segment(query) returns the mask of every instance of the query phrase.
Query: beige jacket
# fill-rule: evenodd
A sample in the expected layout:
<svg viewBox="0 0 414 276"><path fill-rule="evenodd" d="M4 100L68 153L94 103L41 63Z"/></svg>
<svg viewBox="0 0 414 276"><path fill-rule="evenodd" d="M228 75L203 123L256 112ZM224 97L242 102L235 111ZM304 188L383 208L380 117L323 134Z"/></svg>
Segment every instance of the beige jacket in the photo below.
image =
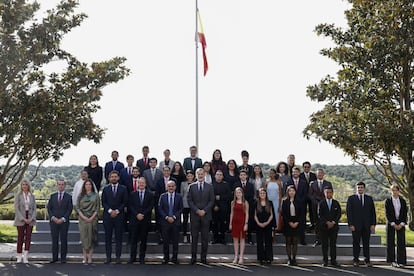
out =
<svg viewBox="0 0 414 276"><path fill-rule="evenodd" d="M26 212L25 207L25 203L24 196L23 192L20 192L16 195L14 205L15 211L15 215L14 226L22 226L26 223L24 221ZM32 220L30 224L33 227L36 223L36 203L35 198L31 192L30 194L30 200L28 213L29 219L31 218Z"/></svg>

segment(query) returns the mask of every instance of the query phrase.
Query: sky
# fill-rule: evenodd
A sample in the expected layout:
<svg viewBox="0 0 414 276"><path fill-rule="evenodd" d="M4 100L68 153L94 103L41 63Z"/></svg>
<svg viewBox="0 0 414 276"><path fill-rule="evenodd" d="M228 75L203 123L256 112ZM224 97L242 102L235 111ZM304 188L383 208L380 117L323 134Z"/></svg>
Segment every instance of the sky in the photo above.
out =
<svg viewBox="0 0 414 276"><path fill-rule="evenodd" d="M285 159L290 152L296 155L296 163L307 161L332 165L352 163L351 159L340 150L325 142L303 137L302 131L309 122L309 116L323 107L320 103L311 102L306 95L306 87L317 83L328 74L334 75L338 68L336 64L319 53L322 48L334 46L330 40L316 35L315 26L321 23L333 23L339 26L346 26L344 11L350 6L344 0L297 0L287 1L265 0L199 0L198 4L206 37L209 68L206 77L202 76L201 48L199 48L199 156L204 160L211 160L214 149L221 149L224 160L233 159L241 163L240 151L249 150L251 163L265 163L274 164ZM150 146L150 155L162 159L164 149L171 149L171 160L182 161L189 153L189 147L195 143L195 0L129 0L80 0L78 11L86 13L88 17L81 25L65 36L61 46L84 62L102 61L117 56L127 57L126 66L132 70L130 76L116 84L112 84L104 88L99 110L94 116L95 121L107 131L99 145L85 140L65 152L60 162L48 161L44 165L87 165L90 154L96 154L101 164L110 161L111 150L119 150L121 162L129 153L140 159L142 145ZM55 0L40 0L43 10L59 3Z"/></svg>

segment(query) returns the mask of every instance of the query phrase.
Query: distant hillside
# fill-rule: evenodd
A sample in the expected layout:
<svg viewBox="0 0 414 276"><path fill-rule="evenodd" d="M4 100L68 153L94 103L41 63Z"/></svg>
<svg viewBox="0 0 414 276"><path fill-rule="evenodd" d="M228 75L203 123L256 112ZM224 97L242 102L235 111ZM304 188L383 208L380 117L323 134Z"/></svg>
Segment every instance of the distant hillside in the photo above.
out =
<svg viewBox="0 0 414 276"><path fill-rule="evenodd" d="M381 186L375 181L374 181L361 165L333 165L313 164L312 167L315 170L320 167L324 169L326 174L326 178L332 182L336 190L336 194L335 197L343 201L351 194L354 192L354 186L357 181L364 181L367 185L367 193L373 196L375 200L383 200L389 195L389 191ZM68 190L71 190L74 184L80 178L80 172L83 168L83 166L51 166L40 168L36 177L32 182L32 187L37 191L42 191L41 193L42 197L53 191L53 182L59 179L64 179L67 183ZM25 176L30 179L35 174L35 166L30 166ZM261 165L266 176L269 169L275 166L271 166L268 164L259 164ZM386 182L384 178L378 172L376 176L383 181ZM403 168L399 165L396 165L399 173L401 173ZM372 171L376 168L372 167Z"/></svg>

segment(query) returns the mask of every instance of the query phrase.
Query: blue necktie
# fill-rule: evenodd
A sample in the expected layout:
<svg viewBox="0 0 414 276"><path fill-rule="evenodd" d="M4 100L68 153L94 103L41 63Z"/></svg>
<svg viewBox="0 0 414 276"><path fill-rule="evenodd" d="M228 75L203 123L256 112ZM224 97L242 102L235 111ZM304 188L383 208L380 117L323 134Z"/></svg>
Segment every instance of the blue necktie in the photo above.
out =
<svg viewBox="0 0 414 276"><path fill-rule="evenodd" d="M168 216L171 217L173 217L173 194L170 194L169 207L169 212Z"/></svg>

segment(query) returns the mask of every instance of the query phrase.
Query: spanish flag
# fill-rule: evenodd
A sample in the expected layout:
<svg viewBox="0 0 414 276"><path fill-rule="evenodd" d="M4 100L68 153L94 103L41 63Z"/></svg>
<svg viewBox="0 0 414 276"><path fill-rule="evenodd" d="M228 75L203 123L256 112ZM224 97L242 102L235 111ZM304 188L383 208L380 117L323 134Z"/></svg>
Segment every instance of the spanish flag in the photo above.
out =
<svg viewBox="0 0 414 276"><path fill-rule="evenodd" d="M203 56L204 68L204 76L205 76L208 70L208 63L206 55L206 46L207 48L205 36L202 23L200 14L198 8L197 10L197 14L199 25L198 38L198 42L200 42L202 47Z"/></svg>

